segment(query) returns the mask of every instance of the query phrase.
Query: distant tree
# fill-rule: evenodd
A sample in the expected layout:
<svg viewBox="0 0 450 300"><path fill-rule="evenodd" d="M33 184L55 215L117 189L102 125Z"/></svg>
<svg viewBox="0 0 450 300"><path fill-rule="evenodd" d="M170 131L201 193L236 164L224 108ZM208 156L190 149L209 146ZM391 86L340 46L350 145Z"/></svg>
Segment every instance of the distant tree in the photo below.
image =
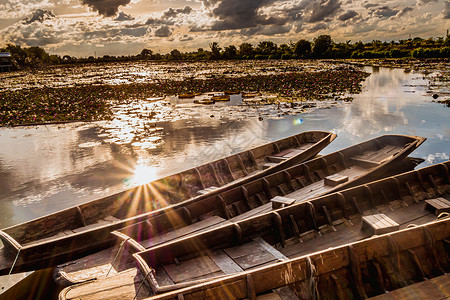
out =
<svg viewBox="0 0 450 300"><path fill-rule="evenodd" d="M304 39L301 39L295 44L294 49L294 53L296 57L301 58L307 58L310 56L311 52L311 42L308 41Z"/></svg>
<svg viewBox="0 0 450 300"><path fill-rule="evenodd" d="M316 38L314 38L313 45L314 43L313 49L313 53L315 57L320 58L327 57L331 49L332 41L331 36L329 35L321 35Z"/></svg>
<svg viewBox="0 0 450 300"><path fill-rule="evenodd" d="M239 55L242 57L252 58L254 54L254 49L252 44L248 43L242 43L239 47Z"/></svg>
<svg viewBox="0 0 450 300"><path fill-rule="evenodd" d="M293 53L293 45L287 44L283 44L278 47L278 53L280 57L283 57L283 59L287 59L292 57Z"/></svg>
<svg viewBox="0 0 450 300"><path fill-rule="evenodd" d="M234 45L230 45L226 47L225 48L223 53L223 57L227 59L232 59L236 58L237 54L237 49Z"/></svg>
<svg viewBox="0 0 450 300"><path fill-rule="evenodd" d="M170 57L169 58L173 60L178 60L182 59L182 53L178 50L177 49L173 49L170 53Z"/></svg>
<svg viewBox="0 0 450 300"><path fill-rule="evenodd" d="M270 41L261 41L257 46L255 50L258 54L264 55L268 56L272 54L276 54L277 50L277 46L274 42Z"/></svg>
<svg viewBox="0 0 450 300"><path fill-rule="evenodd" d="M221 49L218 44L217 42L212 42L211 44L210 42L210 47L212 55L212 58L215 59L219 59L221 55L220 56Z"/></svg>
<svg viewBox="0 0 450 300"><path fill-rule="evenodd" d="M152 50L148 49L143 49L140 54L140 55L145 57L152 56L153 52Z"/></svg>

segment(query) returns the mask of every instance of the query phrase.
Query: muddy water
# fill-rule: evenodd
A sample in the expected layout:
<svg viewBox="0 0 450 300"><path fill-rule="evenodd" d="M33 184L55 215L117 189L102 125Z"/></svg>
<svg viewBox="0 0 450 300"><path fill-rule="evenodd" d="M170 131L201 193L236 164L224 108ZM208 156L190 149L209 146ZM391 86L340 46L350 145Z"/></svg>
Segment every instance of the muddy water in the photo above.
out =
<svg viewBox="0 0 450 300"><path fill-rule="evenodd" d="M450 149L450 108L431 102L432 98L426 92L428 83L420 74L406 73L402 69L368 68L372 75L366 79L363 93L355 96L353 103L341 104L325 103L326 109L295 111L274 107L257 107L239 106L240 102L237 98L231 99L234 105L218 104L211 106L193 105L189 103L174 103L171 99L138 101L134 110L118 109L115 120L109 122L57 125L21 128L0 128L0 228L19 223L115 192L243 150L306 130L324 130L336 132L339 137L321 153L326 154L382 134L408 134L424 136L429 139L412 155L426 159L423 166L447 160ZM161 114L160 121L149 123L144 112L157 111Z"/></svg>

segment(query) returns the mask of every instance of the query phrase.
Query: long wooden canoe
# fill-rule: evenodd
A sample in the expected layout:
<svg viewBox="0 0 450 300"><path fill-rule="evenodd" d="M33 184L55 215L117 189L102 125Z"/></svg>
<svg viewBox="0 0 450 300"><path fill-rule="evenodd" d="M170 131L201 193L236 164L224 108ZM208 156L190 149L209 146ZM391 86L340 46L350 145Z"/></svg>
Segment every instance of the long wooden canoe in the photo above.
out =
<svg viewBox="0 0 450 300"><path fill-rule="evenodd" d="M216 280L238 273L237 278L245 272L255 272L259 269L287 259L294 259L316 252L365 239L375 235L391 232L434 221L446 211L450 211L450 180L449 175L450 161L444 163L380 180L331 194L254 217L189 237L159 245L134 255L141 271L130 269L112 276L68 287L60 295L60 299L89 299L101 296L104 299L113 299L119 295L123 299L132 299L138 293L137 299L142 299L151 294L170 293L170 298L181 293L187 295L199 291L198 297L202 298L205 292L197 289L180 289L207 281ZM273 280L277 281L281 277L274 275ZM281 284L270 289L274 289L287 284Z"/></svg>
<svg viewBox="0 0 450 300"><path fill-rule="evenodd" d="M410 228L318 252L291 260L282 258L282 262L221 279L150 298L155 300L182 299L188 300L215 299L329 299L341 300L348 299L363 299L374 297L379 300L386 299L447 299L450 294L450 260L450 219L446 218L429 224Z"/></svg>
<svg viewBox="0 0 450 300"><path fill-rule="evenodd" d="M108 231L100 228L120 228L126 220L145 213L204 194L216 189L232 187L299 163L314 157L337 136L332 133L317 131L311 131L302 133L246 151L179 173L163 178L133 189L76 206L27 222L0 230L0 238L5 246L0 251L0 274L8 273L19 250L20 254L12 271L32 270L36 268L47 267L74 258L79 253L87 253L94 250L105 241L112 241Z"/></svg>
<svg viewBox="0 0 450 300"><path fill-rule="evenodd" d="M199 199L193 199L184 203L153 213L140 223L136 223L113 232L120 239L126 240L127 250L132 252L141 251L186 235L193 234L270 211L279 206L278 200L289 199L299 202L361 183L380 178L391 172L399 172L405 164L405 156L421 143L424 139L408 136L389 135L377 138L310 161L264 177L231 189ZM118 248L112 248L69 263L58 268L57 278L62 285L69 284L104 276L108 273L134 267L127 262L127 255L121 255L116 262ZM341 177L348 180L340 183ZM114 271L109 267L114 263Z"/></svg>

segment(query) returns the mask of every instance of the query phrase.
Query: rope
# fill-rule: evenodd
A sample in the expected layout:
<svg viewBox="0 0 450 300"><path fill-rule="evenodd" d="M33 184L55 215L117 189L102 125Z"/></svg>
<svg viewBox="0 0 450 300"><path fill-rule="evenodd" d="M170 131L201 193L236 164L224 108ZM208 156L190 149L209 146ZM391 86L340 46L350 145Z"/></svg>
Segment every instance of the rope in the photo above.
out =
<svg viewBox="0 0 450 300"><path fill-rule="evenodd" d="M115 257L112 263L111 262L111 266L106 275L105 278L107 278L110 273L110 272L112 269L118 257L120 252L122 251L123 247L128 240L132 238L130 237L126 238L128 239L122 241L117 252Z"/></svg>
<svg viewBox="0 0 450 300"><path fill-rule="evenodd" d="M10 276L15 265L18 259L20 252L22 248L21 246L18 250L18 251L11 267L8 274L7 280L5 284L5 286L8 286L10 281L11 276ZM6 287L2 287L3 290Z"/></svg>
<svg viewBox="0 0 450 300"><path fill-rule="evenodd" d="M136 298L142 286L147 278L153 270L150 270L146 275L140 284L133 299L133 300L138 299Z"/></svg>

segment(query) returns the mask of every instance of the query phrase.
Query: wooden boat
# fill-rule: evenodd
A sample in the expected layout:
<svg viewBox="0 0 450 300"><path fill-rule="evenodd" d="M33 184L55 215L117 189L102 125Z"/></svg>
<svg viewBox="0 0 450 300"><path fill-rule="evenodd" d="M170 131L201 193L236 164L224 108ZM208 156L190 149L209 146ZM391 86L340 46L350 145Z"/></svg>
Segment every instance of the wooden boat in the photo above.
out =
<svg viewBox="0 0 450 300"><path fill-rule="evenodd" d="M283 262L210 282L149 298L154 300L183 299L333 299L341 300L348 299L400 299L447 299L450 294L450 260L450 219L446 219L410 228L330 249L290 260L279 259Z"/></svg>
<svg viewBox="0 0 450 300"><path fill-rule="evenodd" d="M307 162L218 193L200 199L198 198L154 213L145 220L112 232L121 240L126 241L127 249L121 253L142 251L146 249L190 234L194 234L224 224L241 220L270 211L284 205L282 201L287 200L286 204L304 201L311 198L375 179L392 172L400 172L405 164L404 155L412 151L424 139L406 136L389 135L377 138ZM80 259L58 267L57 280L61 285L68 285L98 277L104 276L111 271L116 272L135 266L127 260L127 255L120 256L119 260L115 261L119 248L115 247ZM112 271L111 264L115 265Z"/></svg>
<svg viewBox="0 0 450 300"><path fill-rule="evenodd" d="M295 260L306 255L362 240L370 237L436 221L438 217L446 216L450 210L450 180L449 175L450 161L348 189L274 211L238 222L228 222L221 227L192 236L157 245L145 251L134 254L140 270L130 269L113 276L68 287L60 295L60 299L88 299L100 296L104 299L113 299L119 295L124 299L131 299L137 294L139 300L151 294L170 293L162 296L172 297L181 294L185 297L195 295L202 299L209 296L218 299L222 297L206 292L216 289L214 283L235 274L234 278L242 278L243 274L257 274L262 268L274 270L280 261ZM280 285L269 288L272 290L294 282L284 282L282 275L274 274L268 280ZM348 262L348 257L334 260L332 255L321 255L324 259L322 267L328 263L324 260L329 258L334 262ZM215 280L211 285L204 284L205 288L189 286ZM291 278L300 278L307 268L300 268L301 273ZM229 285L225 283L217 285L219 290ZM437 245L432 241L428 241L429 245ZM259 285L265 281L257 280ZM342 281L347 286L349 281Z"/></svg>
<svg viewBox="0 0 450 300"><path fill-rule="evenodd" d="M111 246L115 239L109 232L122 227L146 219L148 212L195 197L201 199L210 193L233 187L309 159L315 156L337 136L332 133L317 131L310 131L299 134L190 169L126 191L73 207L27 222L0 230L0 238L5 246L0 249L0 274L24 271L52 266Z"/></svg>
<svg viewBox="0 0 450 300"><path fill-rule="evenodd" d="M215 101L208 99L201 99L199 100L195 100L192 102L196 104L211 105L215 103Z"/></svg>
<svg viewBox="0 0 450 300"><path fill-rule="evenodd" d="M225 101L230 101L230 96L228 95L222 95L218 96L213 96L211 97L211 101L222 101L227 102Z"/></svg>

